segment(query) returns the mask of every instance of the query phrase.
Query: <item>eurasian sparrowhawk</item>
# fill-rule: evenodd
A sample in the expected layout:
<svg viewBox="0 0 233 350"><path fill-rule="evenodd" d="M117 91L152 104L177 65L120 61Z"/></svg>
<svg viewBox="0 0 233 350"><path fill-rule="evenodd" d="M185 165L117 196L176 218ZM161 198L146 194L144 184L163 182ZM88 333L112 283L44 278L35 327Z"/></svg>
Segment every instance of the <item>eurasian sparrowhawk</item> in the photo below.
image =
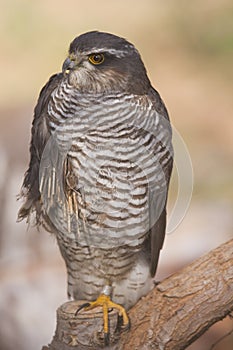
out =
<svg viewBox="0 0 233 350"><path fill-rule="evenodd" d="M68 294L74 298L88 300L91 308L93 300L112 300L127 309L132 306L153 287L153 280L164 239L166 224L166 207L168 188L172 168L173 156L171 141L171 128L166 108L157 91L151 86L144 65L138 52L133 45L124 39L108 33L93 31L81 35L74 39L70 45L68 57L64 62L62 72L52 76L41 91L34 113L30 151L31 160L23 182L22 193L25 201L19 213L19 219L27 218L35 211L37 224L44 224L46 229L55 233L61 253L65 261L68 275ZM124 323L129 322L125 313ZM106 324L104 330L108 331Z"/></svg>

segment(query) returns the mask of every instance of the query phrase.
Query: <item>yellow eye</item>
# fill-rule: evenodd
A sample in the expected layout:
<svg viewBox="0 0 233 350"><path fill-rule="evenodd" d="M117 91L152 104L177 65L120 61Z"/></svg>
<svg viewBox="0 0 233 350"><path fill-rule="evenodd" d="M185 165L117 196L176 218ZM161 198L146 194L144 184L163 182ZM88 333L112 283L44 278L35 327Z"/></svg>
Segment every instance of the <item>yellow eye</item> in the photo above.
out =
<svg viewBox="0 0 233 350"><path fill-rule="evenodd" d="M89 60L92 64L97 65L102 64L104 61L104 54L100 53L95 53L97 54L93 54L89 55Z"/></svg>

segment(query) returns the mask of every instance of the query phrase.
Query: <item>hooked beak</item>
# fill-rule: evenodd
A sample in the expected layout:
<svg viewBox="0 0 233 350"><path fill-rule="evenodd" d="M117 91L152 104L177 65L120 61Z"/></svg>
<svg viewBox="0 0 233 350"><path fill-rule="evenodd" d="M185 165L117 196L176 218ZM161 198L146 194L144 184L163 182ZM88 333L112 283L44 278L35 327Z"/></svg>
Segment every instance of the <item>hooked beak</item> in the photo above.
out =
<svg viewBox="0 0 233 350"><path fill-rule="evenodd" d="M64 73L74 68L76 64L75 61L71 60L68 56L68 58L66 58L62 66L62 72Z"/></svg>

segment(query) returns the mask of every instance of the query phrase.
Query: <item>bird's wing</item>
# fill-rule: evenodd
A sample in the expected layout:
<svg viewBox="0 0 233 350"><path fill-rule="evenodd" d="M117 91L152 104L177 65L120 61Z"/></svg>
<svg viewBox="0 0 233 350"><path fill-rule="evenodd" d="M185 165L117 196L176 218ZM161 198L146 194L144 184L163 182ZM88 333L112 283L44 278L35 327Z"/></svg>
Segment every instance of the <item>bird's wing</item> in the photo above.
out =
<svg viewBox="0 0 233 350"><path fill-rule="evenodd" d="M161 191L155 190L152 188L150 189L149 198L149 203L150 225L149 236L148 240L149 246L149 252L151 259L151 264L150 269L152 278L154 276L156 271L159 257L160 251L163 245L166 229L166 208L167 198L169 183L171 175L173 163L173 151L171 142L172 134L167 110L159 94L155 89L151 89L148 97L149 97L153 104L154 109L160 116L160 133L166 135L163 140L162 136L161 139L162 150L164 146L166 149L163 153L163 155L160 159L160 163L163 174L163 178L165 183L165 188ZM155 149L155 154L157 151Z"/></svg>
<svg viewBox="0 0 233 350"><path fill-rule="evenodd" d="M59 84L63 77L62 73L53 75L42 89L39 96L37 104L34 110L34 117L31 131L30 160L29 167L25 174L22 189L20 195L22 197L25 199L24 203L20 209L18 215L18 220L27 219L30 215L30 213L36 210L36 220L38 224L40 220L40 214L41 210L40 205L39 176L41 158L45 147L46 143L50 136L50 134L47 123L47 109L49 100L51 95L54 90Z"/></svg>

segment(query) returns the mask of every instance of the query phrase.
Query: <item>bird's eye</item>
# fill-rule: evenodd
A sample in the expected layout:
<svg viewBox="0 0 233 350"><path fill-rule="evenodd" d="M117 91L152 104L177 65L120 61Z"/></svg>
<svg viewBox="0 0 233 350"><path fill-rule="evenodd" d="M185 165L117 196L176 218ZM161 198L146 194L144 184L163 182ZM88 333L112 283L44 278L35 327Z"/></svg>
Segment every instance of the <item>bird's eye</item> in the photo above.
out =
<svg viewBox="0 0 233 350"><path fill-rule="evenodd" d="M97 65L102 64L104 61L104 54L100 53L95 53L97 54L93 54L89 55L89 60L92 64Z"/></svg>

